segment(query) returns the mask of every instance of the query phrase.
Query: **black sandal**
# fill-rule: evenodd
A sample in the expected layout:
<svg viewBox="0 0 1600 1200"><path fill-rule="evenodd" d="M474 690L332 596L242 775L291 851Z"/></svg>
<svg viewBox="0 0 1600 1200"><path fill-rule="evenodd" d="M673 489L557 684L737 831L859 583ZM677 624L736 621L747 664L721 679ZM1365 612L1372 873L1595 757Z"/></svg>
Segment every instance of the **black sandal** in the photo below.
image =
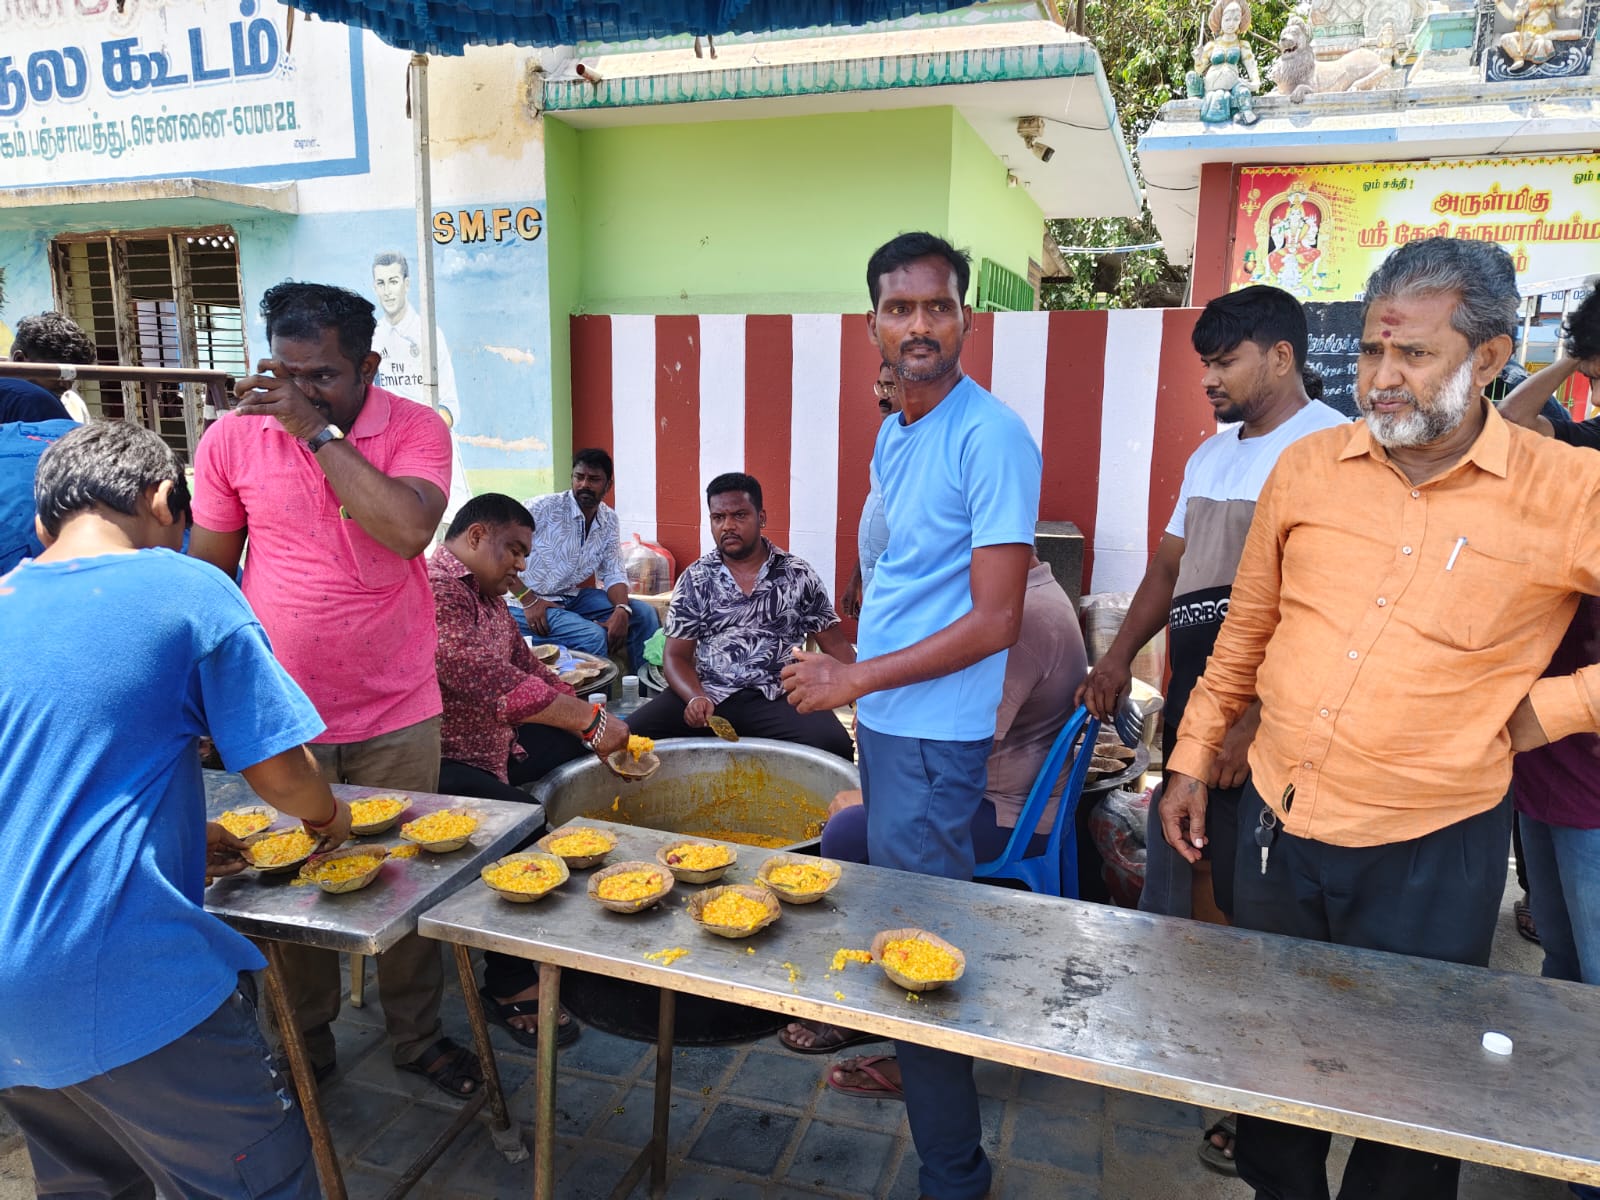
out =
<svg viewBox="0 0 1600 1200"><path fill-rule="evenodd" d="M1223 1175L1237 1176L1238 1170L1234 1156L1234 1149L1237 1133L1235 1117L1230 1114L1221 1118L1206 1130L1198 1150L1198 1157L1204 1165ZM1227 1144L1219 1147L1212 1139L1218 1136L1226 1138Z"/></svg>
<svg viewBox="0 0 1600 1200"><path fill-rule="evenodd" d="M537 998L527 1000L502 1002L495 999L486 988L480 988L478 992L486 1020L504 1030L518 1043L531 1049L538 1049L538 1028L529 1029L521 1028L510 1022L513 1017L537 1017L539 1002ZM560 1020L558 1020L556 1043L558 1048L569 1045L579 1037L582 1028L563 1004L559 1009Z"/></svg>
<svg viewBox="0 0 1600 1200"><path fill-rule="evenodd" d="M451 1097L458 1100L471 1099L483 1085L481 1068L475 1055L448 1037L442 1037L412 1062L399 1065L399 1069L420 1075Z"/></svg>

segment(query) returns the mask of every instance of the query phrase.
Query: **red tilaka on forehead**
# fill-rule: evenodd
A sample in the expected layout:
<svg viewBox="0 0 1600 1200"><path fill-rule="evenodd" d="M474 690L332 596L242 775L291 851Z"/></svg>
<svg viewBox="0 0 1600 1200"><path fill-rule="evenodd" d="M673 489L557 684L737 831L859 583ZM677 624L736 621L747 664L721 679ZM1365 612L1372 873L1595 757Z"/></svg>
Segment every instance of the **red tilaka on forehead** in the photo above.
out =
<svg viewBox="0 0 1600 1200"><path fill-rule="evenodd" d="M1380 320L1382 324L1394 326L1402 323L1402 319L1400 315L1391 311L1380 314Z"/></svg>
<svg viewBox="0 0 1600 1200"><path fill-rule="evenodd" d="M1391 338L1391 332L1387 330L1380 331L1380 336L1386 339Z"/></svg>

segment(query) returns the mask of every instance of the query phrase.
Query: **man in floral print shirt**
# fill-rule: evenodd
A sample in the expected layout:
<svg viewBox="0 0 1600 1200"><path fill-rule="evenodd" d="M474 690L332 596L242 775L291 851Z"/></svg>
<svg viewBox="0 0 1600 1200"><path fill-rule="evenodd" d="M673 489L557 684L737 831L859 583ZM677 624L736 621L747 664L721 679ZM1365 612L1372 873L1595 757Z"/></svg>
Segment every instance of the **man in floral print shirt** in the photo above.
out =
<svg viewBox="0 0 1600 1200"><path fill-rule="evenodd" d="M635 713L630 722L634 734L659 738L708 736L707 720L714 712L728 720L741 735L798 742L851 759L854 747L849 735L832 711L800 714L787 703L779 675L792 650L814 635L823 652L845 663L854 662L854 650L843 633L822 579L806 562L773 545L762 533L766 520L759 481L748 475L730 472L716 477L707 488L710 525L718 547L689 566L677 582L667 615L664 671L670 688Z"/></svg>

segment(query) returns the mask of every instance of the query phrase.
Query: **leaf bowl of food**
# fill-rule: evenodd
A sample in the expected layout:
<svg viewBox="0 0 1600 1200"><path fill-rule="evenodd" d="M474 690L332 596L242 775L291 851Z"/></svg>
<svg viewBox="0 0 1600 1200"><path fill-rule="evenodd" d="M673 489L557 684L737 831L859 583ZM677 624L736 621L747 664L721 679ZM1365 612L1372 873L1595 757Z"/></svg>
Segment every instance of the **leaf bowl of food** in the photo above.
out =
<svg viewBox="0 0 1600 1200"><path fill-rule="evenodd" d="M808 904L819 900L836 886L842 874L842 865L832 860L791 853L778 853L769 857L757 871L757 879L771 889L781 900L795 904Z"/></svg>
<svg viewBox="0 0 1600 1200"><path fill-rule="evenodd" d="M649 862L633 861L618 863L602 869L590 877L587 890L590 898L611 911L627 914L639 912L658 903L672 891L675 881L670 871Z"/></svg>
<svg viewBox="0 0 1600 1200"><path fill-rule="evenodd" d="M311 858L299 869L299 878L316 885L323 891L330 894L345 894L364 889L376 879L387 856L385 847L368 845L344 847Z"/></svg>
<svg viewBox="0 0 1600 1200"><path fill-rule="evenodd" d="M751 936L781 918L781 905L772 891L760 884L731 884L708 889L691 897L686 906L689 916L708 932L725 938L739 939Z"/></svg>
<svg viewBox="0 0 1600 1200"><path fill-rule="evenodd" d="M478 815L467 808L449 808L435 811L403 824L400 828L400 836L432 853L448 853L459 849L467 844L479 823Z"/></svg>
<svg viewBox="0 0 1600 1200"><path fill-rule="evenodd" d="M283 831L259 833L245 840L247 862L262 874L278 874L296 870L310 858L317 848L319 840L299 827Z"/></svg>
<svg viewBox="0 0 1600 1200"><path fill-rule="evenodd" d="M548 834L535 843L537 848L562 859L570 869L577 870L589 868L602 862L616 846L617 840L615 835L607 831L588 826L567 826Z"/></svg>
<svg viewBox="0 0 1600 1200"><path fill-rule="evenodd" d="M737 851L733 846L720 842L691 839L681 839L659 848L655 854L656 861L668 869L678 881L693 884L704 884L720 879L737 860Z"/></svg>
<svg viewBox="0 0 1600 1200"><path fill-rule="evenodd" d="M241 839L246 839L267 830L278 817L276 810L264 805L253 805L225 811L217 818L217 822L232 835Z"/></svg>
<svg viewBox="0 0 1600 1200"><path fill-rule="evenodd" d="M891 981L909 991L918 992L933 990L958 980L965 971L965 955L959 948L930 932L914 928L881 931L873 939L870 952Z"/></svg>
<svg viewBox="0 0 1600 1200"><path fill-rule="evenodd" d="M397 794L387 794L368 797L351 802L351 834L357 836L370 836L384 832L396 824L411 807L411 799Z"/></svg>
<svg viewBox="0 0 1600 1200"><path fill-rule="evenodd" d="M480 876L486 885L506 900L517 903L530 903L541 899L570 878L568 864L557 855L533 851L508 855L481 869Z"/></svg>

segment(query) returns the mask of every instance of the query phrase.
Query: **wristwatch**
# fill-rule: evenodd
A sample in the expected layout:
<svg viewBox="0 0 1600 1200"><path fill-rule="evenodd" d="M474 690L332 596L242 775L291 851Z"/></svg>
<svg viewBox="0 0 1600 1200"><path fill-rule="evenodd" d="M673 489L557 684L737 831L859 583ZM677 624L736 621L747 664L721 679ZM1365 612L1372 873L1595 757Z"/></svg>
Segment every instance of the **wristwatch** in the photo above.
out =
<svg viewBox="0 0 1600 1200"><path fill-rule="evenodd" d="M337 425L329 423L324 429L312 437L306 440L305 445L314 454L329 442L344 439L345 435Z"/></svg>

